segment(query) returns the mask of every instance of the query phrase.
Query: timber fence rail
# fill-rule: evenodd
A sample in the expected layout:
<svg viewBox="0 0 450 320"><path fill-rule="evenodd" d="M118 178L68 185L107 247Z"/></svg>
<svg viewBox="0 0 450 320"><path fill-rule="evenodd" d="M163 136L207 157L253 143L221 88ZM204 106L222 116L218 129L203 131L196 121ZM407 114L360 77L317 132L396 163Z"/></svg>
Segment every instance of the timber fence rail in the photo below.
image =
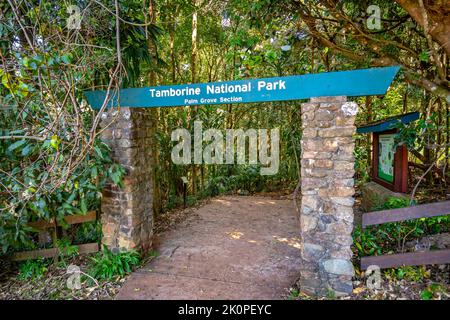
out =
<svg viewBox="0 0 450 320"><path fill-rule="evenodd" d="M64 222L58 222L53 219L47 221L43 220L28 223L28 226L40 232L44 232L48 229L52 228L55 229L62 226L79 224L98 220L96 211L91 211L85 214L68 215L64 217ZM46 249L40 249L13 253L9 258L14 261L19 261L40 258L50 258L59 256L62 251L58 248L50 248ZM94 253L99 251L99 245L96 241L92 243L80 244L75 245L78 249L78 254Z"/></svg>
<svg viewBox="0 0 450 320"><path fill-rule="evenodd" d="M395 209L371 212L363 214L362 219L362 228L370 226L415 219L449 215L450 213L450 201L445 201ZM382 269L406 266L441 264L445 264L450 263L450 248L444 250L422 251L404 253L362 257L361 260L361 269L366 270L369 266L374 265Z"/></svg>

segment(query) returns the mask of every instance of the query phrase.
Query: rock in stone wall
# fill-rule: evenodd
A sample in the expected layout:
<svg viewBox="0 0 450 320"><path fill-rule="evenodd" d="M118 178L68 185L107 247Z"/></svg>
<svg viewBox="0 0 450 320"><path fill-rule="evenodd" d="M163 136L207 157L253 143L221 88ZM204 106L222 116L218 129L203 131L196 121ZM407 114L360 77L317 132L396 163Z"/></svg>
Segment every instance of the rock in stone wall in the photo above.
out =
<svg viewBox="0 0 450 320"><path fill-rule="evenodd" d="M346 97L323 97L311 99L311 103L302 104L302 126L303 130L301 164L301 189L302 193L301 210L302 262L299 284L301 291L310 294L325 296L332 290L337 295L344 295L352 292L352 284L351 280L354 270L351 262L352 254L351 248L352 240L354 192L354 140L352 136L356 129L354 123L358 105L352 102L346 102Z"/></svg>
<svg viewBox="0 0 450 320"><path fill-rule="evenodd" d="M112 150L112 158L125 168L124 186L122 189L113 185L108 185L103 192L101 206L101 217L103 233L103 243L111 248L132 249L141 249L145 251L151 246L151 242L153 226L152 180L151 156L151 132L152 122L148 110L136 108L125 108L107 110L102 115L102 120L100 125L102 129L101 138Z"/></svg>

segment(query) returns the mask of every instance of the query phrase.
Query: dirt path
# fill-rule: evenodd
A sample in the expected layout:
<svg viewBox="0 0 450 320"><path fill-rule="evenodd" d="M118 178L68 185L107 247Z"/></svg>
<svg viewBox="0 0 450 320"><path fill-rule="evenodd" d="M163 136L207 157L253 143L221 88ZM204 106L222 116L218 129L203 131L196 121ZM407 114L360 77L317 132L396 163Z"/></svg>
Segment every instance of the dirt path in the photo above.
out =
<svg viewBox="0 0 450 320"><path fill-rule="evenodd" d="M215 198L208 204L198 209L184 221L155 239L155 248L159 256L130 276L118 294L117 299L281 299L287 297L289 288L295 281L299 272L300 256L298 232L298 223L293 205L291 200L275 200L264 197L227 197Z"/></svg>

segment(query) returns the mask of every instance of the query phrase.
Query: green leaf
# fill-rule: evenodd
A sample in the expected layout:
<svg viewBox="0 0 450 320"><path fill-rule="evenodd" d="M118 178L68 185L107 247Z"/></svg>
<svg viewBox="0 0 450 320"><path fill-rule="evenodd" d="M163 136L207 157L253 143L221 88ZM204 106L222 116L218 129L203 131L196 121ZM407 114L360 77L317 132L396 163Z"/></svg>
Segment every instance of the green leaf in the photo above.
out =
<svg viewBox="0 0 450 320"><path fill-rule="evenodd" d="M93 166L91 169L91 177L94 179L96 179L98 175L98 171L96 166Z"/></svg>
<svg viewBox="0 0 450 320"><path fill-rule="evenodd" d="M425 51L424 51L419 55L420 60L424 62L429 62L429 57L430 59L429 52Z"/></svg>
<svg viewBox="0 0 450 320"><path fill-rule="evenodd" d="M11 152L20 147L26 143L26 139L17 141L9 146L7 150Z"/></svg>
<svg viewBox="0 0 450 320"><path fill-rule="evenodd" d="M36 69L38 68L36 62L32 61L29 65L30 69L34 70L38 70Z"/></svg>
<svg viewBox="0 0 450 320"><path fill-rule="evenodd" d="M50 144L54 149L58 150L59 145L60 141L56 135L53 135L51 141L50 140Z"/></svg>
<svg viewBox="0 0 450 320"><path fill-rule="evenodd" d="M30 145L26 145L22 150L21 154L22 156L26 156L30 153L31 149Z"/></svg>
<svg viewBox="0 0 450 320"><path fill-rule="evenodd" d="M80 208L82 213L85 214L87 213L87 207L86 200L83 196L83 198L81 198L80 203Z"/></svg>
<svg viewBox="0 0 450 320"><path fill-rule="evenodd" d="M71 58L70 54L63 54L65 55L61 56L61 60L66 64L70 64L71 60Z"/></svg>
<svg viewBox="0 0 450 320"><path fill-rule="evenodd" d="M6 73L4 73L2 77L2 84L8 89L10 89L10 87L8 79L8 74Z"/></svg>
<svg viewBox="0 0 450 320"><path fill-rule="evenodd" d="M99 158L103 160L104 158L103 154L101 150L98 146L95 146L94 149L97 154L99 157Z"/></svg>
<svg viewBox="0 0 450 320"><path fill-rule="evenodd" d="M432 292L428 290L423 290L425 291L422 291L420 295L422 300L432 300L433 298L433 294Z"/></svg>
<svg viewBox="0 0 450 320"><path fill-rule="evenodd" d="M359 251L363 252L363 249L360 243L356 242L355 244Z"/></svg>

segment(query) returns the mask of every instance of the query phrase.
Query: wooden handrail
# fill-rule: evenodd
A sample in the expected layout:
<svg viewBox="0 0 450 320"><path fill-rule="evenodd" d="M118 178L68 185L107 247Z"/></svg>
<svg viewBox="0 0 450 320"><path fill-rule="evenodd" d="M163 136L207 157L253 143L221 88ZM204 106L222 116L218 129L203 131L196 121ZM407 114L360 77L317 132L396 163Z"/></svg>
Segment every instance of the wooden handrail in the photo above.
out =
<svg viewBox="0 0 450 320"><path fill-rule="evenodd" d="M371 212L363 214L362 219L362 226L365 227L373 225L383 224L391 222L396 222L427 217L441 216L450 214L450 201L445 201L443 202L438 202L402 208L378 211Z"/></svg>
<svg viewBox="0 0 450 320"><path fill-rule="evenodd" d="M64 217L65 222L69 225L82 223L94 221L96 220L96 211L91 211L86 214L69 215ZM33 222L29 222L27 225L32 228L38 230L44 230L48 228L53 228L54 226L54 221L55 220L51 219L49 221L41 220ZM58 226L61 226L61 223L57 223Z"/></svg>
<svg viewBox="0 0 450 320"><path fill-rule="evenodd" d="M402 208L365 213L362 217L362 226L365 227L375 225L421 218L448 215L450 214L450 201L444 201ZM450 263L450 249L429 251L422 251L396 254L392 254L377 256L367 256L361 258L361 269L366 270L369 266L374 265L381 269L408 266L442 264Z"/></svg>
<svg viewBox="0 0 450 320"><path fill-rule="evenodd" d="M411 252L407 253L397 254L393 254L378 256L369 256L361 258L361 269L366 270L370 265L374 265L379 267L380 269L391 268L406 266L426 265L439 264L443 264L450 263L450 249L444 250Z"/></svg>
<svg viewBox="0 0 450 320"><path fill-rule="evenodd" d="M19 261L31 259L42 258L49 258L58 256L60 254L60 250L57 248L50 248L48 249L42 249L22 252L18 252L13 254L10 259L13 261ZM99 243L88 243L86 244L82 244L76 245L78 248L78 254L83 254L94 253L99 251Z"/></svg>

